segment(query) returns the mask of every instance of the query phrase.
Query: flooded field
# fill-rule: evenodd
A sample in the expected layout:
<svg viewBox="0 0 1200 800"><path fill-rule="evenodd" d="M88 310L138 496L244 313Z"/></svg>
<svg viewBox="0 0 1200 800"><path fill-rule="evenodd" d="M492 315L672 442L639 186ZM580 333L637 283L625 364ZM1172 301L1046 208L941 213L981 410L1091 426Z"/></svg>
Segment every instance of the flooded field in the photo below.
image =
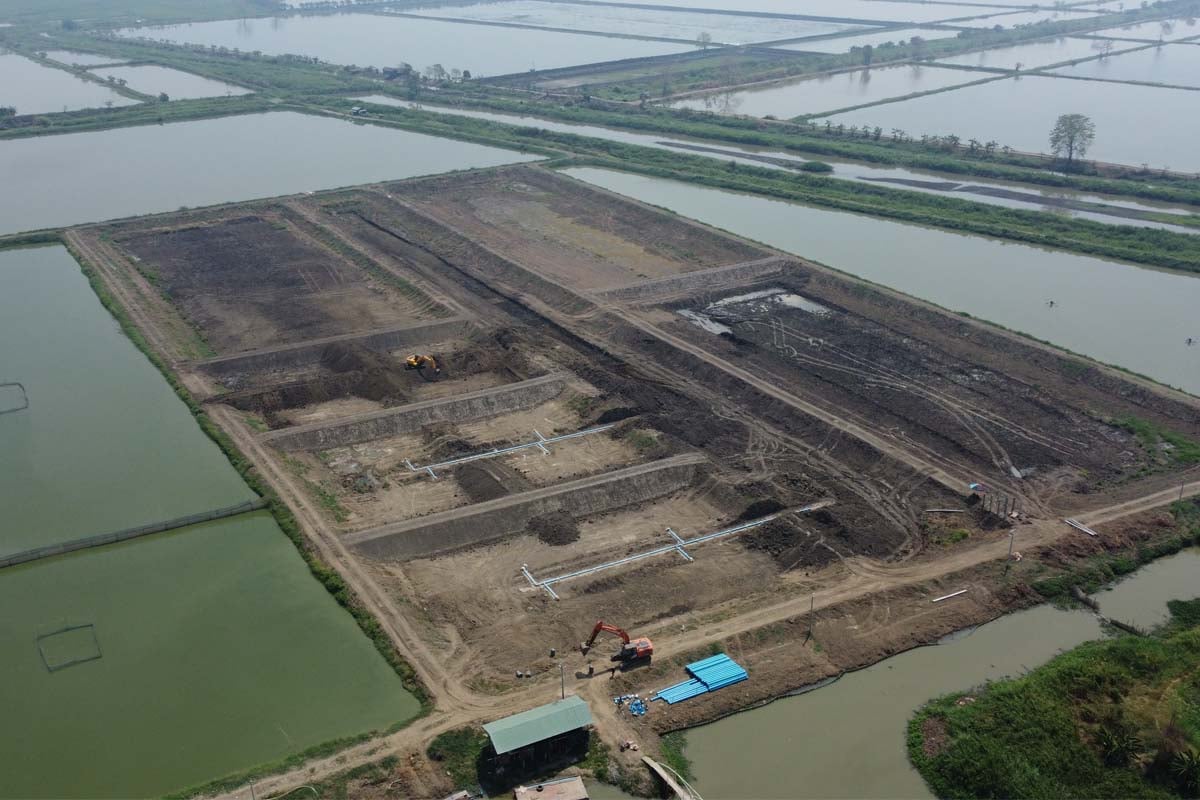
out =
<svg viewBox="0 0 1200 800"><path fill-rule="evenodd" d="M986 50L938 59L936 63L999 69L1016 69L1019 64L1023 70L1063 63L1076 59L1093 58L1100 55L1103 42L1095 39L1061 37L1017 45ZM1127 43L1115 48L1114 53L1137 45Z"/></svg>
<svg viewBox="0 0 1200 800"><path fill-rule="evenodd" d="M1072 66L1056 69L1054 73L1065 76L1101 79L1119 81L1134 81L1200 88L1200 47L1177 44L1170 44L1158 47L1153 47Z"/></svg>
<svg viewBox="0 0 1200 800"><path fill-rule="evenodd" d="M571 169L569 175L845 271L957 311L962 311L1109 363L1116 364L1194 393L1200 393L1200 352L1185 345L1186 337L1195 336L1192 311L1200 301L1200 278L1126 264L826 210L597 169ZM1053 310L1046 305L1049 299L1057 300Z"/></svg>
<svg viewBox="0 0 1200 800"><path fill-rule="evenodd" d="M203 205L323 189L453 170L525 161L531 157L495 148L292 112L277 112L170 124L13 140L0 147L0 172L27 189L0 195L0 233L62 226ZM193 154L191 159L179 158L182 151ZM90 157L99 151L105 154L103 159Z"/></svg>
<svg viewBox="0 0 1200 800"><path fill-rule="evenodd" d="M641 36L671 38L692 42L702 33L708 33L717 43L738 44L825 34L851 29L853 25L810 21L634 8L566 4L541 0L509 0L505 2L415 9L411 12L425 15Z"/></svg>
<svg viewBox="0 0 1200 800"><path fill-rule="evenodd" d="M387 67L407 63L420 71L437 63L447 69L469 70L475 78L596 62L668 54L693 49L693 45L428 20L383 15L352 13L288 18L227 20L171 26L123 29L119 35L258 51L272 55L289 53L313 56L331 63L364 66Z"/></svg>
<svg viewBox="0 0 1200 800"><path fill-rule="evenodd" d="M758 798L932 798L921 777L909 764L905 747L906 722L919 706L933 697L1021 673L1042 664L1060 652L1102 636L1101 625L1091 612L1045 606L1002 618L965 634L952 636L939 646L915 649L847 676L826 687L687 732L687 752L697 776L693 784L709 800L752 796ZM1097 596L1103 613L1123 620L1122 611L1146 624L1165 620L1167 600L1194 598L1200 552L1191 550L1153 564ZM1191 582L1161 580L1164 574L1191 576ZM730 751L736 741L736 759Z"/></svg>
<svg viewBox="0 0 1200 800"><path fill-rule="evenodd" d="M790 118L802 115L822 113L965 84L987 77L972 72L910 64L852 71L738 91L691 97L672 103L672 107L714 111L762 117Z"/></svg>
<svg viewBox="0 0 1200 800"><path fill-rule="evenodd" d="M93 71L99 76L105 78L111 76L128 81L128 87L137 91L153 95L165 93L173 100L249 94L250 90L242 87L176 70L152 65L99 68Z"/></svg>
<svg viewBox="0 0 1200 800"><path fill-rule="evenodd" d="M21 723L0 728L0 787L11 797L117 797L156 796L336 739L391 725L415 715L419 706L348 615L311 576L300 555L267 514L261 512L0 571L0 666L0 707ZM63 247L4 252L0 261L0 363L26 377L30 409L0 416L0 438L9 468L0 473L0 502L16 524L6 525L2 550L150 519L235 502L252 495L148 361L120 334Z"/></svg>
<svg viewBox="0 0 1200 800"><path fill-rule="evenodd" d="M1192 132L1200 118L1200 106L1194 91L1089 81L1074 81L1033 75L995 81L962 89L837 115L832 121L850 126L867 124L902 129L912 136L956 134L963 139L995 140L1020 151L1039 153L1049 150L1047 138L1058 116L1069 106L1072 112L1088 115L1096 125L1096 140L1087 157L1094 160L1184 171L1200 171L1200 153L1195 148ZM1148 130L1156 131L1152 144L1145 138Z"/></svg>
<svg viewBox="0 0 1200 800"><path fill-rule="evenodd" d="M101 107L134 105L140 101L124 96L103 85L79 78L66 71L45 66L19 55L0 51L0 85L4 86L0 101L0 105L15 107L18 114L40 114Z"/></svg>

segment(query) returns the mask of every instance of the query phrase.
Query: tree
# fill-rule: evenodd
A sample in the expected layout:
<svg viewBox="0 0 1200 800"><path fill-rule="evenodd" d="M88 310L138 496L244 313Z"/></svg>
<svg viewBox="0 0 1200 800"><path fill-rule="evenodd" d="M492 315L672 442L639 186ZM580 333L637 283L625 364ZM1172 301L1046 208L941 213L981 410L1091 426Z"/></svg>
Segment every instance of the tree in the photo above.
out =
<svg viewBox="0 0 1200 800"><path fill-rule="evenodd" d="M1049 140L1052 152L1057 156L1066 158L1066 169L1069 169L1076 156L1082 158L1095 140L1095 126L1091 119L1085 115L1074 113L1060 116L1050 134Z"/></svg>
<svg viewBox="0 0 1200 800"><path fill-rule="evenodd" d="M862 47L862 52L863 64L868 67L872 64L873 58L874 48L869 44Z"/></svg>
<svg viewBox="0 0 1200 800"><path fill-rule="evenodd" d="M696 41L697 46L703 50L708 49L712 44L712 35L706 31L703 31L697 36Z"/></svg>
<svg viewBox="0 0 1200 800"><path fill-rule="evenodd" d="M444 67L439 63L425 67L425 76L432 81L439 82L446 81L448 74Z"/></svg>
<svg viewBox="0 0 1200 800"><path fill-rule="evenodd" d="M161 92L158 96L159 102L169 102L169 95L165 92Z"/></svg>
<svg viewBox="0 0 1200 800"><path fill-rule="evenodd" d="M15 106L0 106L0 118L3 118L16 116L17 110Z"/></svg>

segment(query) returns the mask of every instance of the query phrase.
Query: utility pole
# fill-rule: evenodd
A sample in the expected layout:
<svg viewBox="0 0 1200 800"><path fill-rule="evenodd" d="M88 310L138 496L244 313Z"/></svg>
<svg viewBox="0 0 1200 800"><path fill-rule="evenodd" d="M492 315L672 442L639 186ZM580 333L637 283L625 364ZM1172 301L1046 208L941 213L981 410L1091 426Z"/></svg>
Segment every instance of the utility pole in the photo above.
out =
<svg viewBox="0 0 1200 800"><path fill-rule="evenodd" d="M561 699L565 699L565 674L564 670L565 666L565 662L560 662L560 683Z"/></svg>
<svg viewBox="0 0 1200 800"><path fill-rule="evenodd" d="M1015 539L1015 530L1010 530L1010 541L1004 574L1007 575L1012 563L1012 557Z"/></svg>
<svg viewBox="0 0 1200 800"><path fill-rule="evenodd" d="M809 625L806 637L806 642L812 639L813 635L815 610L815 591L810 594L810 606Z"/></svg>

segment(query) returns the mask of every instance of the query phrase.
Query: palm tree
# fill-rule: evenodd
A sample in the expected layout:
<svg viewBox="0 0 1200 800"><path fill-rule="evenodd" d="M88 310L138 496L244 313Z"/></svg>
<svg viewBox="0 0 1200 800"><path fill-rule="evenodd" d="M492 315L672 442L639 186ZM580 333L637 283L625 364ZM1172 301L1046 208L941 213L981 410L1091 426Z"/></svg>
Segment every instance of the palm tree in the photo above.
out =
<svg viewBox="0 0 1200 800"><path fill-rule="evenodd" d="M1191 749L1186 749L1175 754L1170 763L1170 768L1172 773L1180 783L1180 787L1186 795L1193 796L1200 792L1200 754Z"/></svg>

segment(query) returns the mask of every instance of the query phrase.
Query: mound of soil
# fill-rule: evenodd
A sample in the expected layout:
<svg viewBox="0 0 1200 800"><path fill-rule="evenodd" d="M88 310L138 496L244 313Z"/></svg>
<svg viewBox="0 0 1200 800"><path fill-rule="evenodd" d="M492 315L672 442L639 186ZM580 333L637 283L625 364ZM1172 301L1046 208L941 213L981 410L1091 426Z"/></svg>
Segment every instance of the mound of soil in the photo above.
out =
<svg viewBox="0 0 1200 800"><path fill-rule="evenodd" d="M778 519L744 534L740 538L742 545L748 550L762 552L772 557L778 567L785 571L800 568L823 566L837 559L837 554L824 544L824 536L803 530L788 520Z"/></svg>
<svg viewBox="0 0 1200 800"><path fill-rule="evenodd" d="M527 526L527 530L545 544L553 546L560 546L570 544L580 539L580 532L575 519L565 512L554 512L531 519Z"/></svg>
<svg viewBox="0 0 1200 800"><path fill-rule="evenodd" d="M462 489L473 502L484 502L506 496L510 493L500 480L484 467L476 463L469 463L457 469L455 474L457 482Z"/></svg>

